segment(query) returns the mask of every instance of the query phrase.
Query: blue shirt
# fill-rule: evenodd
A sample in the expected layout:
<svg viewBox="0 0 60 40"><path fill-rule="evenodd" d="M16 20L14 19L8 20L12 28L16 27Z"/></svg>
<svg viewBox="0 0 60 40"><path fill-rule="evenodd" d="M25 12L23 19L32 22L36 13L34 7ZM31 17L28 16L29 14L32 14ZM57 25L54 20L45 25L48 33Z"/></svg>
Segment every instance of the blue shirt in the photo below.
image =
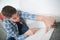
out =
<svg viewBox="0 0 60 40"><path fill-rule="evenodd" d="M19 35L18 32L18 28L17 24L13 22L7 18L5 17L3 22L3 26L7 33L7 40L9 37L13 37L17 40L24 40L27 36L25 34ZM20 15L21 19L20 23L24 25L23 26L22 30L24 33L24 30L28 30L29 29L24 20L23 19L35 20L36 15L28 13L29 12L18 11L19 15Z"/></svg>

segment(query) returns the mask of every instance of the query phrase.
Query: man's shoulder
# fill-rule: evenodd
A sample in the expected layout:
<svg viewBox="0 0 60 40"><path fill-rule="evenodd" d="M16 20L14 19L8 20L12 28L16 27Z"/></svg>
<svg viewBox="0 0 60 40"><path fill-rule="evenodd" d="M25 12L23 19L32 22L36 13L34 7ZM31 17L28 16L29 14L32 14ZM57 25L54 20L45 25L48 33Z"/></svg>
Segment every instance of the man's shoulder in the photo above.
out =
<svg viewBox="0 0 60 40"><path fill-rule="evenodd" d="M9 20L6 18L4 18L3 23L4 24L10 24Z"/></svg>
<svg viewBox="0 0 60 40"><path fill-rule="evenodd" d="M11 26L9 27L14 26L12 24L14 23L10 23L12 22L7 19L5 17L3 23L4 27Z"/></svg>
<svg viewBox="0 0 60 40"><path fill-rule="evenodd" d="M5 17L3 21L4 22L6 22L7 24L8 20L6 17Z"/></svg>

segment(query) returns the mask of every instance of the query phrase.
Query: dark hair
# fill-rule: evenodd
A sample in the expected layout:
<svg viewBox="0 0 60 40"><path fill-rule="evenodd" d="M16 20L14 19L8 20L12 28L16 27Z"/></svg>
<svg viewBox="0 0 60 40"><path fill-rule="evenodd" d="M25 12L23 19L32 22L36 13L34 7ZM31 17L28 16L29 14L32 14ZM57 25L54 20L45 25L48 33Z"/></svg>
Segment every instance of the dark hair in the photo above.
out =
<svg viewBox="0 0 60 40"><path fill-rule="evenodd" d="M3 7L2 11L1 11L4 16L8 18L13 17L11 16L17 12L15 8L11 6L6 6L4 7Z"/></svg>

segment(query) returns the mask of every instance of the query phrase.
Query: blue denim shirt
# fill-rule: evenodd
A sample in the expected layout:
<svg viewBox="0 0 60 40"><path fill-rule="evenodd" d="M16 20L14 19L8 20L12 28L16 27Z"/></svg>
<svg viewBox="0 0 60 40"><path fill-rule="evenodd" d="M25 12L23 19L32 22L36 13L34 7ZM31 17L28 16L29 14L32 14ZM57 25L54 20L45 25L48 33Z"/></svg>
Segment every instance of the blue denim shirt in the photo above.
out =
<svg viewBox="0 0 60 40"><path fill-rule="evenodd" d="M17 40L24 40L27 36L25 34L19 35L18 32L18 28L17 24L13 22L7 18L5 17L3 22L3 26L7 33L7 40L9 37L13 37ZM20 14L21 19L20 23L24 25L23 26L22 31L24 32L25 30L25 32L29 29L24 20L23 19L35 20L36 15L28 13L29 12L18 11L19 16Z"/></svg>

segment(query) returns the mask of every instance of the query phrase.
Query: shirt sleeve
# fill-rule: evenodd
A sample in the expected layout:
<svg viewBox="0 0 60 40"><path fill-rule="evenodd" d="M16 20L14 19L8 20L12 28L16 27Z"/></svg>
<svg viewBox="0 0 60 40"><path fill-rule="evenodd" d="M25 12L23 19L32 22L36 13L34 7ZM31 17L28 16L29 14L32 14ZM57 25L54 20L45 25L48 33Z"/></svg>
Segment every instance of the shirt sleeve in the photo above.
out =
<svg viewBox="0 0 60 40"><path fill-rule="evenodd" d="M29 12L19 11L20 16L23 18L31 20L35 20L36 19L36 15L35 14L27 13Z"/></svg>
<svg viewBox="0 0 60 40"><path fill-rule="evenodd" d="M20 35L19 36L17 32L13 31L11 24L10 26L9 23L4 23L4 27L6 30L8 34L9 32L9 36L11 36L17 39L18 40L22 40L26 38L27 36L24 34Z"/></svg>

